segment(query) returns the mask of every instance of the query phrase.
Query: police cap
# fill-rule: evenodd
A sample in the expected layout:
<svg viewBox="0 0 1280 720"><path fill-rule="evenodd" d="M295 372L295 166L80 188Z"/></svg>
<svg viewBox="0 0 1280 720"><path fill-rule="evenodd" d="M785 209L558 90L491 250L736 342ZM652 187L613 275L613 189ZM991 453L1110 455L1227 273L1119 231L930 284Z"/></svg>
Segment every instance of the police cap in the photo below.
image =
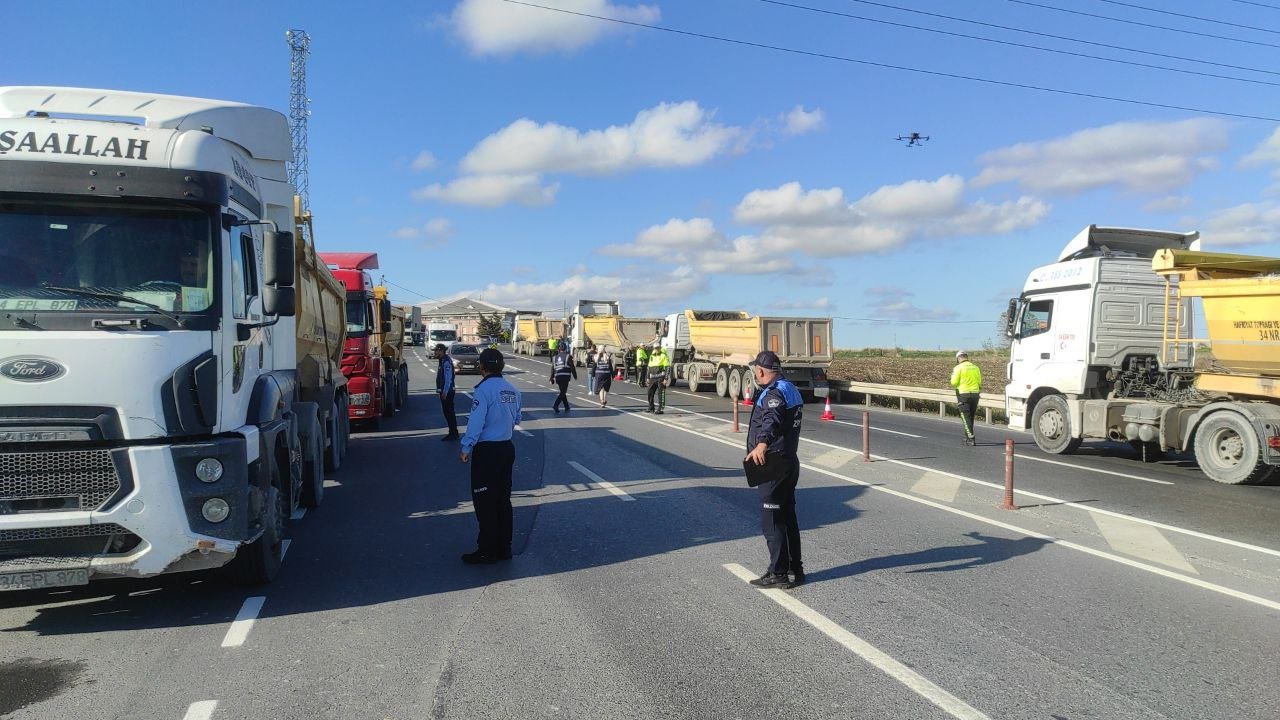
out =
<svg viewBox="0 0 1280 720"><path fill-rule="evenodd" d="M767 370L779 372L783 369L779 358L776 353L768 350L764 350L759 353L754 360L748 364L752 366L757 366Z"/></svg>
<svg viewBox="0 0 1280 720"><path fill-rule="evenodd" d="M505 365L505 361L501 352L494 348L486 348L480 354L478 360L483 369L491 373L501 373Z"/></svg>

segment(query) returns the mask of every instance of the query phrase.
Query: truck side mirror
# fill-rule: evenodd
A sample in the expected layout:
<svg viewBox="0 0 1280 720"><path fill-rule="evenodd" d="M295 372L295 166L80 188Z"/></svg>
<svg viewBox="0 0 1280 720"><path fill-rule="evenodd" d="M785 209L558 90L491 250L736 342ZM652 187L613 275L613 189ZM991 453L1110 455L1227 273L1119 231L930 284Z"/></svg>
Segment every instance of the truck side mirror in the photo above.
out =
<svg viewBox="0 0 1280 720"><path fill-rule="evenodd" d="M384 320L381 324L381 333L390 333L392 328L390 320Z"/></svg>
<svg viewBox="0 0 1280 720"><path fill-rule="evenodd" d="M291 317L296 315L296 292L294 287L281 287L273 285L265 285L263 291L263 309L266 314L282 317Z"/></svg>
<svg viewBox="0 0 1280 720"><path fill-rule="evenodd" d="M392 306L390 300L385 299L380 301L380 313L383 318L390 318L392 314Z"/></svg>
<svg viewBox="0 0 1280 720"><path fill-rule="evenodd" d="M1016 337L1017 333L1017 313L1019 305L1019 298L1012 298L1009 301L1005 315L1005 325L1004 332L1007 337L1012 338Z"/></svg>
<svg viewBox="0 0 1280 720"><path fill-rule="evenodd" d="M264 238L263 271L265 284L283 287L292 287L295 283L295 254L294 237L291 232L283 231L265 231Z"/></svg>

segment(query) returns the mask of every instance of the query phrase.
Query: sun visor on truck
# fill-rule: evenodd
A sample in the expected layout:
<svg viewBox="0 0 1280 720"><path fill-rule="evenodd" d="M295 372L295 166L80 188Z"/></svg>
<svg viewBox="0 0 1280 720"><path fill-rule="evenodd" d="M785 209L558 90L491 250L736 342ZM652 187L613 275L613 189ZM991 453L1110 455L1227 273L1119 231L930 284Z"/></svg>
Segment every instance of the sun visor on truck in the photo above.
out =
<svg viewBox="0 0 1280 720"><path fill-rule="evenodd" d="M1187 233L1126 228L1099 227L1091 224L1074 237L1060 253L1059 262L1107 254L1122 254L1151 259L1158 250L1167 248L1187 250L1199 250L1200 238L1198 231Z"/></svg>

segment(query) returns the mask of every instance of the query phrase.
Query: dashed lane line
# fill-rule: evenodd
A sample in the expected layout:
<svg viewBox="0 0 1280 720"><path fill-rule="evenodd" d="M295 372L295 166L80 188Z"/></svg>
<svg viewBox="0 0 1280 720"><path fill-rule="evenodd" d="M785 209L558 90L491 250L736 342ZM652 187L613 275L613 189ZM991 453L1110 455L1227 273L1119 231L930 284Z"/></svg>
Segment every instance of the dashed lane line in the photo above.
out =
<svg viewBox="0 0 1280 720"><path fill-rule="evenodd" d="M574 461L568 461L568 464L584 475L597 485L624 501L634 501L635 499L627 493L580 464Z"/></svg>
<svg viewBox="0 0 1280 720"><path fill-rule="evenodd" d="M184 715L182 720L210 720L217 707L217 701L213 700L202 700L191 704Z"/></svg>
<svg viewBox="0 0 1280 720"><path fill-rule="evenodd" d="M916 694L958 720L990 720L989 716L974 708L886 653L862 639L794 597L778 589L760 589L761 593L869 664L888 675ZM740 564L730 563L722 566L741 580L749 582L754 576Z"/></svg>
<svg viewBox="0 0 1280 720"><path fill-rule="evenodd" d="M1032 461L1074 468L1088 472L1104 474L1138 480L1150 483L1166 485L1174 485L1175 483L1168 481L1145 477L1103 469L1088 467L1066 462L1025 455L1019 455L1018 458Z"/></svg>
<svg viewBox="0 0 1280 720"><path fill-rule="evenodd" d="M265 596L254 596L246 599L221 644L222 648L237 647L242 646L249 634L266 600Z"/></svg>

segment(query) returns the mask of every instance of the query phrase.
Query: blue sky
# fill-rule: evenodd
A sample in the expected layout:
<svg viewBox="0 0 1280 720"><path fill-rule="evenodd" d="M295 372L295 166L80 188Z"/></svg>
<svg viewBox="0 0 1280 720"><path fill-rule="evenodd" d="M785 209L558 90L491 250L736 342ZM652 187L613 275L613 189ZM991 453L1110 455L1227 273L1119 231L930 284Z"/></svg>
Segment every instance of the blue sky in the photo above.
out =
<svg viewBox="0 0 1280 720"><path fill-rule="evenodd" d="M745 309L755 313L834 315L837 346L974 347L994 335L994 319L1033 267L1052 261L1071 236L1090 223L1202 231L1206 249L1280 255L1280 142L1275 123L1011 88L749 47L612 24L493 0L376 3L376 12L341 3L223 3L204 13L177 2L134 2L128 13L99 3L7 4L8 34L0 83L101 87L222 98L286 109L289 86L285 29L301 27L313 36L309 65L311 196L320 249L378 251L387 281L434 299L466 293L509 306L552 310L580 297L621 299L627 314L660 314L688 307ZM1196 76L1009 47L819 13L758 0L530 0L541 4L757 43L962 75L1246 115L1279 116L1277 86ZM796 5L1106 57L1280 84L1280 1L1036 0L1038 4L1238 39L1231 41L1065 13L1011 0L888 0L880 5L852 0L797 0ZM892 9L887 5L1064 36L1061 41ZM1237 69L1089 45L1082 40L1249 68ZM923 148L908 148L894 138L913 129L932 138ZM400 301L425 299L400 290Z"/></svg>

